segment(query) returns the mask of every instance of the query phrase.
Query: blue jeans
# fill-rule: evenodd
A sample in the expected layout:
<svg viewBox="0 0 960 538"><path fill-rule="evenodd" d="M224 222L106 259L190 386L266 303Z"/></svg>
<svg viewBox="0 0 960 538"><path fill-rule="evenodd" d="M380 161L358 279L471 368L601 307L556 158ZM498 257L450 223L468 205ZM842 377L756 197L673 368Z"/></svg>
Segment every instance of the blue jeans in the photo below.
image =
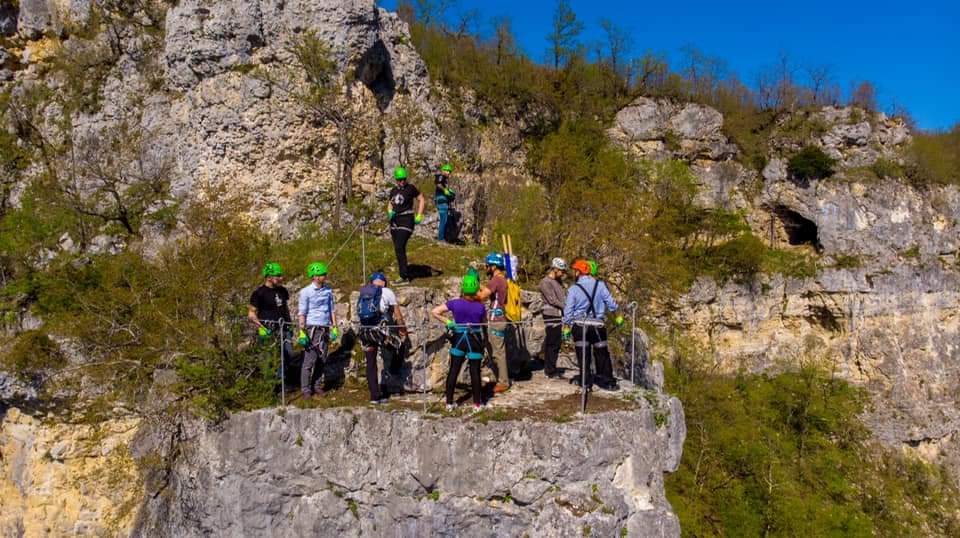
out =
<svg viewBox="0 0 960 538"><path fill-rule="evenodd" d="M437 239L444 242L445 238L446 226L448 218L448 205L438 205L439 220L438 227L438 234Z"/></svg>

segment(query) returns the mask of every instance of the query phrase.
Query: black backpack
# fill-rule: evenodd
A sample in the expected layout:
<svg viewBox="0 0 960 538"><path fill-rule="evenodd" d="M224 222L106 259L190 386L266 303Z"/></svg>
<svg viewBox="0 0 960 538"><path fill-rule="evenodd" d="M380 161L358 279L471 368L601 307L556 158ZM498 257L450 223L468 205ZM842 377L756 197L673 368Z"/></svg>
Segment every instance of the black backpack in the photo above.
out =
<svg viewBox="0 0 960 538"><path fill-rule="evenodd" d="M373 326L377 325L382 321L383 317L380 306L382 293L382 287L373 285L366 285L360 289L357 307L358 316L362 326Z"/></svg>

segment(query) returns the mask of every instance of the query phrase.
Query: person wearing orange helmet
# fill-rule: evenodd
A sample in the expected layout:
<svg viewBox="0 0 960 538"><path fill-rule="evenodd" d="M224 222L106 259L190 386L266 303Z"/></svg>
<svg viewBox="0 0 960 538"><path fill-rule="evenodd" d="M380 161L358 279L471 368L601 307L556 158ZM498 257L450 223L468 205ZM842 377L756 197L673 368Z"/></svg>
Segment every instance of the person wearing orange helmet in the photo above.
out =
<svg viewBox="0 0 960 538"><path fill-rule="evenodd" d="M577 358L581 369L581 378L586 390L590 390L594 381L589 358L592 358L596 368L596 385L606 390L616 390L618 387L613 374L607 341L607 331L605 325L605 315L618 311L618 306L605 283L591 276L592 268L586 259L577 259L571 266L575 274L575 283L569 288L563 312L564 336L573 338ZM623 316L616 316L616 326L623 326Z"/></svg>

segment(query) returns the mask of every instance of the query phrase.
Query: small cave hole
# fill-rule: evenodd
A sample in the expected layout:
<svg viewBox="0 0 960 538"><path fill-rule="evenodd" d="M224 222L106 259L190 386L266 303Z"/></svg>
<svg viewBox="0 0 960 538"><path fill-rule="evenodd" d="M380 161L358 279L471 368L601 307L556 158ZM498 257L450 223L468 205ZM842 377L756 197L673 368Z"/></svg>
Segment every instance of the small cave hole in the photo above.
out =
<svg viewBox="0 0 960 538"><path fill-rule="evenodd" d="M793 246L801 246L806 245L811 246L818 252L822 251L822 246L819 240L818 233L818 228L816 223L785 206L780 205L773 208L773 213L777 218L786 236L788 243Z"/></svg>
<svg viewBox="0 0 960 538"><path fill-rule="evenodd" d="M826 307L822 306L813 306L809 307L809 312L806 318L811 324L817 325L828 331L835 333L841 332L842 328L838 320L831 310Z"/></svg>
<svg viewBox="0 0 960 538"><path fill-rule="evenodd" d="M391 65L389 52L382 41L377 41L361 58L357 64L355 70L356 78L362 82L373 93L377 100L378 108L384 112L389 106L396 91L396 84Z"/></svg>

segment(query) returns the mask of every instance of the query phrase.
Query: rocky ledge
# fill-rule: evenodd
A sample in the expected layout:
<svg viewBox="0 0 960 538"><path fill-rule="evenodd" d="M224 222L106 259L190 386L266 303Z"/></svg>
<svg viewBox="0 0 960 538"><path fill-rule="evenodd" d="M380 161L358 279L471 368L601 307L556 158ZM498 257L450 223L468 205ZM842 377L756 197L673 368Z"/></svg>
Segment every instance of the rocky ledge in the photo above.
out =
<svg viewBox="0 0 960 538"><path fill-rule="evenodd" d="M518 536L624 535L635 536L679 536L679 524L664 495L663 474L677 469L685 433L682 406L672 397L653 404L641 397L627 409L562 420L497 420L497 415L437 416L402 410L390 412L366 408L326 410L286 408L237 414L218 427L188 434L171 469L163 473L158 490L148 496L134 529L134 536Z"/></svg>

